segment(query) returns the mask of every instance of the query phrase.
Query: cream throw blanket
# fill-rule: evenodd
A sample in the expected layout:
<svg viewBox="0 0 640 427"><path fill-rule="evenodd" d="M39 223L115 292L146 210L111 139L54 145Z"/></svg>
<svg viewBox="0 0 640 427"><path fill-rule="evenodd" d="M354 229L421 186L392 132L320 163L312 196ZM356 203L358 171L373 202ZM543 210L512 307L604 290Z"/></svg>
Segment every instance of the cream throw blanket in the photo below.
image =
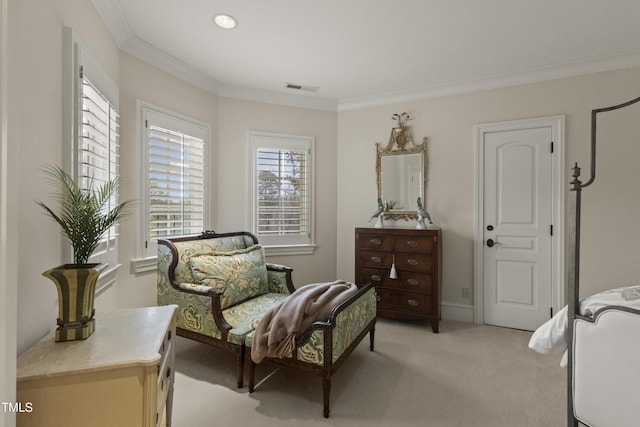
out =
<svg viewBox="0 0 640 427"><path fill-rule="evenodd" d="M295 341L297 333L306 330L314 321L326 321L334 307L356 293L358 289L355 284L339 280L334 282L305 285L299 288L281 303L266 313L259 323L255 331L251 352L251 358L256 363L260 363L265 357L278 358L290 357L295 347Z"/></svg>

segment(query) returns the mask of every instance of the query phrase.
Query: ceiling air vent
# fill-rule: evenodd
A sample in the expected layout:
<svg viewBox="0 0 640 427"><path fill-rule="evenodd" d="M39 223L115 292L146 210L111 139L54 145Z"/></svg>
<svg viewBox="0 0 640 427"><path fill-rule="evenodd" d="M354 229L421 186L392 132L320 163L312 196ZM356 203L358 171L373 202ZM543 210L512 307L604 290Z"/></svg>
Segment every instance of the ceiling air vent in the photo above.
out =
<svg viewBox="0 0 640 427"><path fill-rule="evenodd" d="M310 92L317 92L320 88L316 86L300 85L302 84L291 83L287 82L285 87L288 89L296 90L300 90Z"/></svg>

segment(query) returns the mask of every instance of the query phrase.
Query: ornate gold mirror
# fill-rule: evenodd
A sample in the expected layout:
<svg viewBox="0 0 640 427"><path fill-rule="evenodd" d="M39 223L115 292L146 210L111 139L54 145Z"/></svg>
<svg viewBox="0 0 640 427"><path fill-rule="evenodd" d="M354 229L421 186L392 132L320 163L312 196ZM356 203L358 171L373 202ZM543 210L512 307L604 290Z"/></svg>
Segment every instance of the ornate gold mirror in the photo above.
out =
<svg viewBox="0 0 640 427"><path fill-rule="evenodd" d="M398 120L398 126L392 129L389 141L383 148L380 143L376 143L376 169L378 198L382 199L385 205L390 208L384 212L384 219L403 219L407 220L417 218L416 212L418 196L422 198L423 204L426 199L426 152L427 138L425 137L421 145L415 145L412 140L409 129L402 121L410 117L405 112L401 115L394 114L393 118Z"/></svg>

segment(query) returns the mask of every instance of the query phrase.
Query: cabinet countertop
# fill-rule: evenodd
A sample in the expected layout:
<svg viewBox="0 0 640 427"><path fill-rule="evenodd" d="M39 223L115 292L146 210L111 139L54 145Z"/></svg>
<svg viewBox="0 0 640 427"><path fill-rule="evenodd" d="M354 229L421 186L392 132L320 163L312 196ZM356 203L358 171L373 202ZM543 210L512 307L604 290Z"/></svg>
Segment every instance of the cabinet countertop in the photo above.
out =
<svg viewBox="0 0 640 427"><path fill-rule="evenodd" d="M99 371L120 367L150 365L157 363L161 356L158 352L177 306L170 306L135 308L102 313L96 315L96 330L88 339L64 342L55 342L53 333L46 336L19 356L17 362L17 382L42 378Z"/></svg>

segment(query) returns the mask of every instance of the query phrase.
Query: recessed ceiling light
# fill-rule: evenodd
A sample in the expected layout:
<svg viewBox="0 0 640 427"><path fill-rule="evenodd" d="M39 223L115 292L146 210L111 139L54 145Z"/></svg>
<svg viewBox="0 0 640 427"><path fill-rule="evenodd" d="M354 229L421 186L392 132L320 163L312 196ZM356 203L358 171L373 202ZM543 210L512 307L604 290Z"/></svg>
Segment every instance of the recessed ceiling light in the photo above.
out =
<svg viewBox="0 0 640 427"><path fill-rule="evenodd" d="M236 27L237 26L237 22L235 18L230 15L226 14L216 14L213 18L214 23L220 27L220 28L227 29L232 29Z"/></svg>

